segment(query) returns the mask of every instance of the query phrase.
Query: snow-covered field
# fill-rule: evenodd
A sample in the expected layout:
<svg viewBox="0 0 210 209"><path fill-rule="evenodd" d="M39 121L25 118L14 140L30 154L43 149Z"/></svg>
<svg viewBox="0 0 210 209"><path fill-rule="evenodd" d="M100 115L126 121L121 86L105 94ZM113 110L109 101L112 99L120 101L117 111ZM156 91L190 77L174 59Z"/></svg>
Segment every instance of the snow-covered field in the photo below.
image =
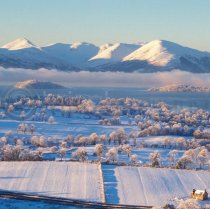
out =
<svg viewBox="0 0 210 209"><path fill-rule="evenodd" d="M94 164L73 162L0 162L0 189L14 191L18 191L32 193L41 195L45 195L61 197L77 199L95 201L102 201L103 197L102 187L100 178L99 169L98 165Z"/></svg>
<svg viewBox="0 0 210 209"><path fill-rule="evenodd" d="M106 166L103 169L104 171L105 191L109 191L112 190L116 193L115 196L108 195L106 199L110 202L118 202L122 204L149 205L161 206L169 202L177 204L176 203L183 199L189 198L191 193L193 189L207 189L207 191L210 191L210 172L204 171L197 171L183 170L151 168L141 167L142 168L123 166Z"/></svg>

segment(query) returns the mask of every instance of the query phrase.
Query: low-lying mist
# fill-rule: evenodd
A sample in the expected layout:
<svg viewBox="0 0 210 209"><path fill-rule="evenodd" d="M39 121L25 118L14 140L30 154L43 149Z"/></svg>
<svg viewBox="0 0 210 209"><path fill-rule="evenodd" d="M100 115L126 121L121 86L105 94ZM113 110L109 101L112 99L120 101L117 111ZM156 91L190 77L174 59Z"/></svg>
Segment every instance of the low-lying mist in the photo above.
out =
<svg viewBox="0 0 210 209"><path fill-rule="evenodd" d="M58 83L68 87L85 87L83 86L92 87L142 87L140 88L156 87L173 84L191 84L195 86L203 86L210 87L210 74L207 73L203 74L195 74L178 70L174 70L170 72L144 73L140 73L134 72L135 73L113 72L91 72L87 71L75 72L66 72L54 70L42 69L37 70L25 69L17 69L11 68L7 69L0 67L0 84L3 85L12 84L21 81L31 79L35 79L41 81L48 81Z"/></svg>

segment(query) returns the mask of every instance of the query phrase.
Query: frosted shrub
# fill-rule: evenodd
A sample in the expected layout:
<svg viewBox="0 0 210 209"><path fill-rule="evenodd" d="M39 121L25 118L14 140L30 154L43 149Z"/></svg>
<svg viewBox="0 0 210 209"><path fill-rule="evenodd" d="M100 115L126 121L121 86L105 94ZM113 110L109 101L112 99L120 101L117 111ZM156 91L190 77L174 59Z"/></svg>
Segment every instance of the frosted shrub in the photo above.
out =
<svg viewBox="0 0 210 209"><path fill-rule="evenodd" d="M31 151L27 149L23 149L25 150L22 150L19 156L19 160L26 161L38 161L42 160L42 159L41 155L39 151Z"/></svg>
<svg viewBox="0 0 210 209"><path fill-rule="evenodd" d="M177 209L200 209L201 208L196 201L192 199L187 199L189 200L183 201L178 205Z"/></svg>
<svg viewBox="0 0 210 209"><path fill-rule="evenodd" d="M5 161L15 161L19 160L19 157L21 150L19 146L6 145L3 147L2 154L2 159Z"/></svg>
<svg viewBox="0 0 210 209"><path fill-rule="evenodd" d="M45 137L43 136L38 137L40 136L32 136L31 139L31 144L36 145L34 146L39 146L43 147L47 145L47 142Z"/></svg>

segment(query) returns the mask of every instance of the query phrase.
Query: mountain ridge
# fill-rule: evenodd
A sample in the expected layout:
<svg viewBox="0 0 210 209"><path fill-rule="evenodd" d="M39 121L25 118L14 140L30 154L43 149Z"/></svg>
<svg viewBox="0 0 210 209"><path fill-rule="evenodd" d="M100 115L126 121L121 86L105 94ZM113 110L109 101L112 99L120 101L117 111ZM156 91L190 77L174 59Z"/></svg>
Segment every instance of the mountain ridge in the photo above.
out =
<svg viewBox="0 0 210 209"><path fill-rule="evenodd" d="M100 46L91 43L83 42L69 44L61 43L56 43L41 47L33 44L32 42L25 38L20 38L7 44L0 48L0 66L7 68L14 68L37 69L41 68L54 69L64 71L79 71L83 70L90 71L107 71L140 72L144 73L149 72L170 71L174 69L196 73L210 73L210 52L199 51L199 50L184 46L170 41L162 40L154 40L146 43L140 42L136 44L122 43L108 44L104 44Z"/></svg>

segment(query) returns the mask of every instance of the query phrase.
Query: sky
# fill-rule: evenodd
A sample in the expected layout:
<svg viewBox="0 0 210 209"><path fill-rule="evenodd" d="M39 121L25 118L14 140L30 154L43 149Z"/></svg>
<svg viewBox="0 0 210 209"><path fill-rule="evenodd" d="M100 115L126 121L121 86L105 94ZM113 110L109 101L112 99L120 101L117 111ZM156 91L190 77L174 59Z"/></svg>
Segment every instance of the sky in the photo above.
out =
<svg viewBox="0 0 210 209"><path fill-rule="evenodd" d="M25 37L37 45L41 46L57 42L71 43L76 42L90 42L98 45L108 43L124 42L128 43L145 42L157 39L161 39L173 41L189 47L196 48L201 50L210 51L210 0L178 0L174 1L170 0L0 0L0 26L1 30L0 37L0 46L21 37Z"/></svg>

